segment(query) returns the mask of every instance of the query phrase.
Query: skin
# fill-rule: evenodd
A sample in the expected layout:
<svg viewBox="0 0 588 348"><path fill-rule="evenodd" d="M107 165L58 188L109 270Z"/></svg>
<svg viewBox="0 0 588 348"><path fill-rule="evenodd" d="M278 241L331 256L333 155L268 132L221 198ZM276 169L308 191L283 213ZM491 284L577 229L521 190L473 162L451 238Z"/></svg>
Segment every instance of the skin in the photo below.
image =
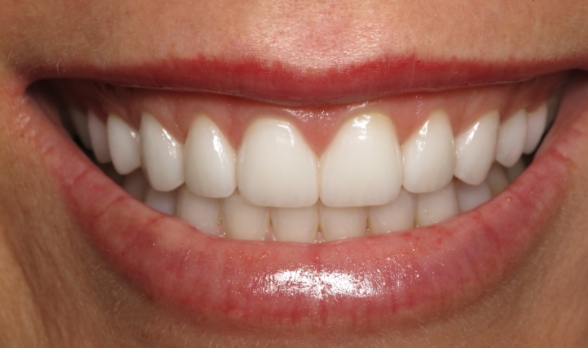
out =
<svg viewBox="0 0 588 348"><path fill-rule="evenodd" d="M588 345L588 301L584 298L588 283L588 237L585 232L588 222L588 136L580 138L570 160L572 164L560 213L548 224L523 258L497 286L465 306L405 325L394 325L385 330L339 334L326 331L303 334L273 330L220 330L207 322L196 322L184 313L153 301L112 267L82 231L66 207L56 182L48 173L26 116L17 114L17 106L26 96L16 87L36 80L34 68L52 66L50 78L67 74L67 67L82 64L111 67L138 64L165 58L221 57L229 61L246 56L284 64L309 74L385 56L400 57L413 55L421 59L440 60L452 59L498 63L507 61L572 60L567 68L585 67L588 62L588 6L578 1L537 0L533 2L446 0L438 4L424 1L290 2L259 1L254 3L169 1L163 6L157 1L36 2L3 0L0 16L0 121L0 341L2 347L50 347L283 346L465 347L575 347ZM588 133L588 105L578 124L579 132Z"/></svg>

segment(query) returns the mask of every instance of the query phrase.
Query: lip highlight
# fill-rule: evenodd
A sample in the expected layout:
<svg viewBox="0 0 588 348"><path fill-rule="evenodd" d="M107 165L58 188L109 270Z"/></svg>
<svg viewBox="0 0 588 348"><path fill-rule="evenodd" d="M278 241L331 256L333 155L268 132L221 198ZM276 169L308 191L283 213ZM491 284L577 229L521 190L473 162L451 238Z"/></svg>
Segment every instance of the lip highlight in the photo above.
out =
<svg viewBox="0 0 588 348"><path fill-rule="evenodd" d="M26 112L36 114L29 127L44 130L36 134L36 140L47 164L59 184L75 218L110 261L158 303L169 303L196 318L231 327L270 326L286 329L327 327L343 329L354 327L378 327L422 317L427 314L459 308L479 297L501 279L532 246L534 240L556 212L565 191L565 181L570 165L566 152L573 148L574 138L583 135L572 127L581 114L575 111L577 105L584 105L581 87L568 93L556 124L558 137L551 136L549 149L544 144L540 155L519 179L489 203L473 211L436 225L394 234L373 236L316 245L281 243L243 242L218 238L203 234L177 219L154 212L133 199L108 179L70 142L63 137L37 109Z"/></svg>

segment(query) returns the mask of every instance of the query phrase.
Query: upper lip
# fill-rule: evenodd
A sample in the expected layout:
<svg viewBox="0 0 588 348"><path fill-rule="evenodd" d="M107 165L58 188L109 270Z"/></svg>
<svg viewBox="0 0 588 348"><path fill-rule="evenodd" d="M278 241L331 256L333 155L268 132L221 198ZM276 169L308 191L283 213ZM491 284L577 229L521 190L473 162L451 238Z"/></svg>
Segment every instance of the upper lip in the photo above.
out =
<svg viewBox="0 0 588 348"><path fill-rule="evenodd" d="M263 61L253 58L244 58L237 62L225 61L221 59L209 59L202 57L191 59L170 59L129 66L114 63L107 67L65 61L60 69L53 64L39 65L32 71L22 73L30 80L45 78L79 78L96 80L133 87L206 92L230 95L289 106L351 103L388 95L427 91L434 91L522 81L538 76L568 69L581 68L584 61L577 57L568 57L557 60L541 61L511 61L499 62L487 61L427 60L414 56L404 57L392 56L349 65L335 66L325 70L310 70L284 63Z"/></svg>

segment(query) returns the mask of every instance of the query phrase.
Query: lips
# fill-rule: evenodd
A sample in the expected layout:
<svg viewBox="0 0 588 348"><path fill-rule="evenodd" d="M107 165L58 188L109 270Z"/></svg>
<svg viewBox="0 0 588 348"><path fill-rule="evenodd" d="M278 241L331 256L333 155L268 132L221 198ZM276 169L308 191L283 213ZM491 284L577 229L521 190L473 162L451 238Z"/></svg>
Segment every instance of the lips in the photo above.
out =
<svg viewBox="0 0 588 348"><path fill-rule="evenodd" d="M459 308L474 300L498 283L525 254L557 211L565 190L565 181L570 165L568 157L578 133L572 129L581 116L583 90L579 82L568 91L553 131L533 163L518 180L497 197L483 206L442 223L395 234L381 235L314 245L283 243L243 242L213 237L199 232L182 221L152 211L133 199L104 176L82 153L51 126L45 118L35 117L29 127L43 130L37 140L46 162L60 186L73 214L108 260L159 304L170 304L198 319L228 326L265 326L299 328L333 327L339 329L352 327L377 326L421 318L425 315ZM39 110L27 110L38 116Z"/></svg>

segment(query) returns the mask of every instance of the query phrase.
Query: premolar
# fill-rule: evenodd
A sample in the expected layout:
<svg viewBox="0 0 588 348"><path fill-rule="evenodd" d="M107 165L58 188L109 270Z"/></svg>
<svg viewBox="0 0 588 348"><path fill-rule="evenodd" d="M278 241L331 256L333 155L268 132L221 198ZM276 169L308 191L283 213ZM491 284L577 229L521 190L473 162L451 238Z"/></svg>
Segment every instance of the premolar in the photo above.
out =
<svg viewBox="0 0 588 348"><path fill-rule="evenodd" d="M108 143L113 164L118 173L122 175L130 173L140 167L140 148L138 131L131 127L123 120L119 117L112 114L108 116L106 125L108 136Z"/></svg>

